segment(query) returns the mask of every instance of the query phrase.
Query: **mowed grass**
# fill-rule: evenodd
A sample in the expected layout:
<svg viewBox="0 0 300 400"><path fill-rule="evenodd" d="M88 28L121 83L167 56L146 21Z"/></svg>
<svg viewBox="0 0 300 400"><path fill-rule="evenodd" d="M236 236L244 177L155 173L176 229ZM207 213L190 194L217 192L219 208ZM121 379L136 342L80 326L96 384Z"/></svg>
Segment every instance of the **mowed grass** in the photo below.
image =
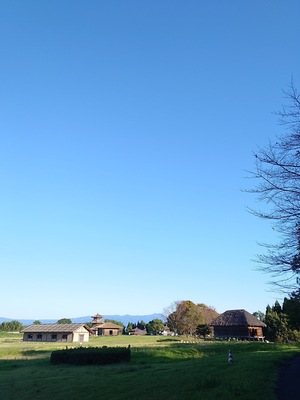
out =
<svg viewBox="0 0 300 400"><path fill-rule="evenodd" d="M275 391L279 368L288 358L300 353L300 346L296 344L277 345L269 343L223 342L195 342L184 339L155 336L138 337L132 336L125 336L102 338L92 338L88 346L131 346L132 358L130 363L101 366L50 365L50 351L59 348L65 348L67 344L49 343L22 343L22 336L18 334L0 334L0 400L78 400L83 398L87 400L106 398L114 400L139 399L161 399L165 398L169 400L182 399L192 400L196 399L207 400L233 400L237 399L252 400L259 398L266 400L276 400ZM228 366L227 357L229 349L233 352L234 363Z"/></svg>

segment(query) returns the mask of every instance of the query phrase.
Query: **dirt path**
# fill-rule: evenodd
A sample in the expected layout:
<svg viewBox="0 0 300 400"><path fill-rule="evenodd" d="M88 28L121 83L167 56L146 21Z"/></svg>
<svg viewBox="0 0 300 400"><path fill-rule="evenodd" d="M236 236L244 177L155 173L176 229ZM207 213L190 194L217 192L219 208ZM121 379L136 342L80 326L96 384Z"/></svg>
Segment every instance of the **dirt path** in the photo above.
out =
<svg viewBox="0 0 300 400"><path fill-rule="evenodd" d="M287 362L282 366L280 370L277 391L277 400L300 400L300 356L298 355Z"/></svg>

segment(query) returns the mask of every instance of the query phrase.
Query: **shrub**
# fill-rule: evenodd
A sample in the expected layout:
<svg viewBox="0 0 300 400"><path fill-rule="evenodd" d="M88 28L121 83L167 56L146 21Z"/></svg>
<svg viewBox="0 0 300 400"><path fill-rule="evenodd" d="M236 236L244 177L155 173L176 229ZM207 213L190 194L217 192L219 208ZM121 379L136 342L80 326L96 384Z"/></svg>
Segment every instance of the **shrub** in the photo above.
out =
<svg viewBox="0 0 300 400"><path fill-rule="evenodd" d="M87 348L81 347L73 349L59 350L53 351L51 354L51 360L50 358L52 364L58 364L63 363L79 365L89 365L108 364L122 362L126 362L130 361L131 353L130 347L125 348L117 347L107 347L105 346L101 348L97 347L89 347Z"/></svg>

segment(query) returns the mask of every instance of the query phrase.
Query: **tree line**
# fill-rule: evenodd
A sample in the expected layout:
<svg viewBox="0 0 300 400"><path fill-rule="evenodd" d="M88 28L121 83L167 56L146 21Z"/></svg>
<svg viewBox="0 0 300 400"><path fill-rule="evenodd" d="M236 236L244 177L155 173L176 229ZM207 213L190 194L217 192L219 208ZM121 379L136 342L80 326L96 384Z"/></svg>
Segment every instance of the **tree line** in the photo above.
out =
<svg viewBox="0 0 300 400"><path fill-rule="evenodd" d="M267 306L265 316L261 319L266 323L267 327L265 329L265 336L266 340L277 342L286 342L293 341L300 342L300 297L299 293L295 292L290 295L289 299L285 297L282 305L277 300L272 307L269 305Z"/></svg>
<svg viewBox="0 0 300 400"><path fill-rule="evenodd" d="M136 328L143 330L148 334L161 334L164 330L166 325L173 334L206 338L211 332L209 325L212 320L218 316L218 314L215 309L202 303L196 304L189 300L182 301L175 301L163 311L166 319L166 323L159 319L155 319L147 323L142 321L135 324L130 322L124 330L124 334L129 333Z"/></svg>
<svg viewBox="0 0 300 400"><path fill-rule="evenodd" d="M184 301L176 301L164 310L166 322L160 319L155 319L147 323L143 321L135 323L129 322L126 327L121 322L113 320L106 319L105 322L112 322L119 325L123 334L129 334L136 328L145 331L145 334L156 335L162 334L165 329L165 325L176 335L182 335L206 339L212 332L209 324L219 315L213 307L210 307L202 303L196 304L189 300ZM300 295L299 291L294 291L289 297L285 297L282 306L277 300L273 306L267 305L265 313L258 311L252 314L267 325L264 329L264 333L265 339L274 342L300 341ZM20 332L24 327L21 322L14 320L15 321L3 322L0 326L0 331L11 332ZM56 323L72 323L71 319L63 318ZM33 324L41 324L40 320L36 320ZM91 326L91 323L86 324Z"/></svg>
<svg viewBox="0 0 300 400"><path fill-rule="evenodd" d="M129 334L137 328L138 329L145 332L145 334L152 335L157 335L162 334L165 329L165 324L163 320L161 319L153 319L147 323L143 321L139 321L136 323L129 322L126 327L127 328L124 327L123 333L125 334Z"/></svg>
<svg viewBox="0 0 300 400"><path fill-rule="evenodd" d="M23 328L24 327L21 322L20 322L16 320L12 320L14 321L2 322L0 326L0 331L7 332L20 332Z"/></svg>
<svg viewBox="0 0 300 400"><path fill-rule="evenodd" d="M0 325L0 331L9 332L20 332L25 326L20 322L16 320L12 320L14 321L2 322ZM63 319L59 319L56 323L61 324L72 323L71 319L67 318L61 318ZM41 324L41 321L37 320L36 320L31 324L37 325Z"/></svg>

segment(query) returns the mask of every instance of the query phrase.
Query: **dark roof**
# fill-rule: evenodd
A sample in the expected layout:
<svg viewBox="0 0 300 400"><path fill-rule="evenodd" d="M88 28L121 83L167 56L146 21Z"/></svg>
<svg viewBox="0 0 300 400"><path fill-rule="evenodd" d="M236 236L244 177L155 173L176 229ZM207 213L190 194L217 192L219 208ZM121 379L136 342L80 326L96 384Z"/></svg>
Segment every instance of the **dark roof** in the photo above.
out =
<svg viewBox="0 0 300 400"><path fill-rule="evenodd" d="M57 333L61 332L65 333L69 333L73 332L82 327L83 327L90 332L90 328L84 324L76 323L72 323L70 324L40 324L32 325L23 329L22 332L27 333L47 333L52 332Z"/></svg>
<svg viewBox="0 0 300 400"><path fill-rule="evenodd" d="M226 311L222 314L212 321L210 325L215 326L250 326L263 327L267 326L263 322L259 320L253 315L243 309L238 309L240 310L228 310Z"/></svg>

